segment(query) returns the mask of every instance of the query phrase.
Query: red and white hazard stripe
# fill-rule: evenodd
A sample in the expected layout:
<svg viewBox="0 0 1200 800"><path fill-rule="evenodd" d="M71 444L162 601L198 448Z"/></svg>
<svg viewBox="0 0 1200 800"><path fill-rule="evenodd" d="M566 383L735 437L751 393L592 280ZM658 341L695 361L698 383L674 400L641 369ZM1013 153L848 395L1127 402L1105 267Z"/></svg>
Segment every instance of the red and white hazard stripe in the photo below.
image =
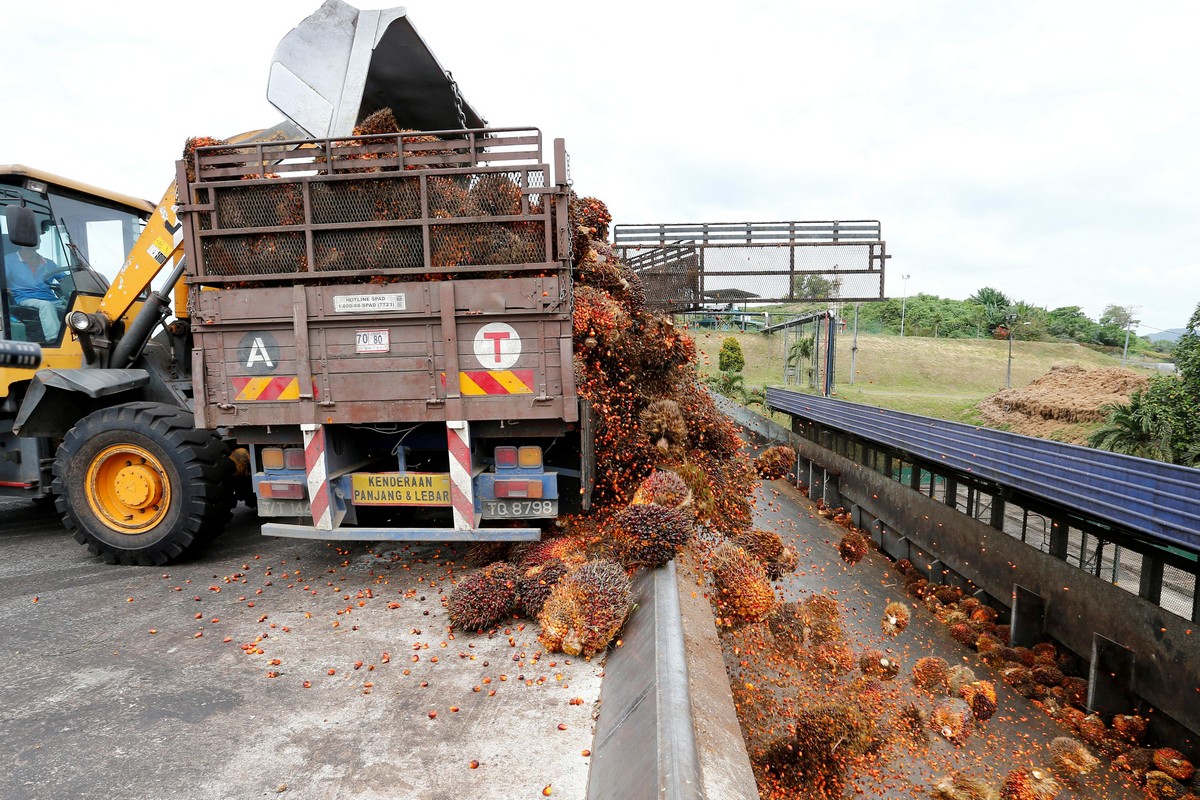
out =
<svg viewBox="0 0 1200 800"><path fill-rule="evenodd" d="M447 421L447 433L449 454L451 503L453 512L455 530L472 530L475 526L469 426L466 421Z"/></svg>
<svg viewBox="0 0 1200 800"><path fill-rule="evenodd" d="M326 437L324 427L320 425L304 424L302 428L305 444L305 458L307 483L314 526L319 530L332 530L332 491L328 478L328 472L326 464Z"/></svg>

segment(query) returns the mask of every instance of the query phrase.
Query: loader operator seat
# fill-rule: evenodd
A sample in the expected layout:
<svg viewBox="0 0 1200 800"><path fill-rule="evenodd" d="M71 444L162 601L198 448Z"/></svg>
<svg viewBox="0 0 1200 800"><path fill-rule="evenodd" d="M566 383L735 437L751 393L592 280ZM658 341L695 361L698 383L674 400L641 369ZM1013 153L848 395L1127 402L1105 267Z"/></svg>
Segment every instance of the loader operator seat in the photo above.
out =
<svg viewBox="0 0 1200 800"><path fill-rule="evenodd" d="M36 342L42 344L54 344L62 334L65 328L65 323L60 323L58 333L53 339L46 337L41 320L41 314L38 308L19 305L13 295L9 286L7 299L8 309L8 318L5 326L4 337L16 341ZM58 318L62 320L66 312L66 302L57 286L52 286L53 290L57 297L54 302ZM3 241L0 246L3 250L3 260L7 268L9 260L16 257L17 249L8 241Z"/></svg>

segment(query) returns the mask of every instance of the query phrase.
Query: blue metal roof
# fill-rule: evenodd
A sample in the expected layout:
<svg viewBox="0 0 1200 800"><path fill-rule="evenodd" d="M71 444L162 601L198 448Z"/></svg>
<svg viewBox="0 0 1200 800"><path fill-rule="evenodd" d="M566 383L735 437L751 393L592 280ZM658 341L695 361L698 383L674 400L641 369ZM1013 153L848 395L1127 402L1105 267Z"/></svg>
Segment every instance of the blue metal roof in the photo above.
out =
<svg viewBox="0 0 1200 800"><path fill-rule="evenodd" d="M1158 542L1200 553L1200 470L1069 444L775 388L767 388L767 406L912 454L917 457L1077 510L1094 519L1145 535Z"/></svg>

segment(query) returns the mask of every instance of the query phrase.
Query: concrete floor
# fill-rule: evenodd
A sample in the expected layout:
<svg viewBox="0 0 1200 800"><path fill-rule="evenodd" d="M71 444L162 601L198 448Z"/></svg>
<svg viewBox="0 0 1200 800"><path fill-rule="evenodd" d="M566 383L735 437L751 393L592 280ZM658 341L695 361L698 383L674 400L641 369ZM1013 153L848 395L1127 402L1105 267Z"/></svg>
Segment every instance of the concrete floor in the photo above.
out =
<svg viewBox="0 0 1200 800"><path fill-rule="evenodd" d="M785 481L766 482L756 509L756 526L776 531L800 551L800 567L778 584L782 600L799 601L815 593L827 592L839 602L842 623L856 655L872 647L889 653L901 661L901 674L865 697L853 683L861 674L856 670L838 680L803 667L790 668L775 661L764 669L764 631L753 626L725 633L726 662L735 686L735 697L759 716L750 723L752 751L756 732L764 740L785 730L788 715L770 712L797 708L829 698L857 696L869 705L886 734L898 709L911 702L930 712L939 700L912 685L912 665L923 656L937 656L970 667L979 679L994 681L1000 709L959 746L931 732L927 745L913 746L894 736L877 754L867 757L849 773L844 796L886 798L927 797L928 787L953 770L963 770L998 785L1010 768L1050 763L1047 746L1055 736L1072 735L1029 701L1012 692L975 653L952 640L946 627L907 594L889 558L872 549L864 560L852 567L839 558L836 547L845 530L816 514L815 506ZM1093 798L1111 800L1143 798L1143 793L1107 765L1077 786L1067 786L1057 798ZM904 632L892 639L881 631L883 607L893 599L907 603L913 619Z"/></svg>
<svg viewBox="0 0 1200 800"><path fill-rule="evenodd" d="M24 501L0 500L0 630L0 797L34 800L103 797L107 800L255 798L515 798L584 796L603 664L541 653L537 623L513 620L492 636L451 632L442 602L460 568L449 563L458 555L450 546L383 549L261 537L254 516L242 508L231 527L196 561L165 567L111 567L90 556L61 529L55 516Z"/></svg>

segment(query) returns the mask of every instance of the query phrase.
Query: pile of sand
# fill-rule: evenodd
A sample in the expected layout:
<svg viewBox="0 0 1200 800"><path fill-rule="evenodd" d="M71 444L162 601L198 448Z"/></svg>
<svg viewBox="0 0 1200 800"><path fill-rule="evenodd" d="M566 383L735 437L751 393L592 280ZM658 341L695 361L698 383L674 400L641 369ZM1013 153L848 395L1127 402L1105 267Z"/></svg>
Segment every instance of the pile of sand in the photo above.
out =
<svg viewBox="0 0 1200 800"><path fill-rule="evenodd" d="M1086 438L1087 426L1104 420L1108 415L1101 409L1107 404L1127 402L1134 392L1145 389L1149 383L1149 377L1134 371L1117 367L1086 369L1077 365L1054 365L1048 373L1022 388L1004 389L981 402L978 407L983 418L988 425L1005 428L1017 433L1080 443Z"/></svg>

